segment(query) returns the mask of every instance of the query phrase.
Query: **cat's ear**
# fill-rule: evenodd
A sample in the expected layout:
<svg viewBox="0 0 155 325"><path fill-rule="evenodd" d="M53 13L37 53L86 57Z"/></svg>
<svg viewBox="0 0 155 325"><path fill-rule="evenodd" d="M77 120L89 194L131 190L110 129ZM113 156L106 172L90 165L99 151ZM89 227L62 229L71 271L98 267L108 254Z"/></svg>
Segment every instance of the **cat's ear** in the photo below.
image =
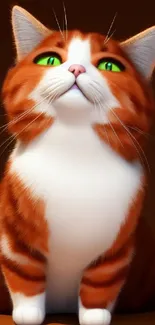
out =
<svg viewBox="0 0 155 325"><path fill-rule="evenodd" d="M12 23L13 31L17 53L17 59L19 60L21 59L28 54L47 36L52 32L48 29L24 9L18 6L14 6L12 10Z"/></svg>
<svg viewBox="0 0 155 325"><path fill-rule="evenodd" d="M130 59L137 68L142 75L147 79L151 78L153 71L155 67L155 26L149 28L133 37L120 44L127 53Z"/></svg>

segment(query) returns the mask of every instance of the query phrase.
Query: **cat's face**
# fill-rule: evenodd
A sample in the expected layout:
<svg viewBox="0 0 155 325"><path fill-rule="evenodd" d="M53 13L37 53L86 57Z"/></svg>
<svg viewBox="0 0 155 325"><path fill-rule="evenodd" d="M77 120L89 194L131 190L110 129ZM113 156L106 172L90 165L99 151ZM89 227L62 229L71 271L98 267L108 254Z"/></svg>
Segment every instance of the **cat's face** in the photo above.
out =
<svg viewBox="0 0 155 325"><path fill-rule="evenodd" d="M60 32L50 32L35 44L30 46L31 50L27 50L26 42L20 47L20 38L17 29L18 44L17 48L20 59L18 63L9 73L5 81L3 94L6 109L10 120L15 122L10 125L13 132L18 133L19 138L28 141L51 125L56 119L63 123L82 125L80 124L87 124L94 128L99 135L106 141L112 139L113 147L119 147L117 138L121 139L124 128L133 127L132 134L134 129L138 128L143 131L147 132L150 125L150 119L152 107L152 101L147 84L137 71L141 68L131 60L131 53L127 53L121 44L111 39L107 41L106 37L99 34L83 34L78 31L67 32L63 34ZM123 134L124 139L124 143L128 144L130 137ZM143 68L144 72L148 69L144 64ZM34 34L32 36L31 43L33 43ZM25 51L29 53L21 53ZM115 142L113 139L115 134Z"/></svg>
<svg viewBox="0 0 155 325"><path fill-rule="evenodd" d="M97 34L83 34L77 31L68 33L66 42L63 40L60 32L54 33L40 45L38 49L29 57L29 63L33 65L36 64L36 74L38 74L39 84L35 85L30 95L30 97L38 103L44 99L41 105L37 106L37 111L41 111L44 107L48 115L67 122L92 124L97 122L106 123L107 121L108 108L111 109L120 106L119 101L112 91L109 83L111 74L117 75L122 72L123 65L121 61L125 63L117 45L113 46L111 50L108 50L108 46L104 45L104 37ZM108 65L112 71L108 70Z"/></svg>
<svg viewBox="0 0 155 325"><path fill-rule="evenodd" d="M56 32L47 38L14 69L12 79L13 87L16 90L13 93L12 103L16 102L27 101L31 99L36 106L34 112L39 113L43 112L48 116L68 122L93 124L98 123L108 123L109 116L113 109L125 108L130 111L136 109L133 99L145 103L145 93L138 76L135 70L117 43L111 40L107 44L104 36L97 34L88 34L84 35L79 32L69 32L66 43L63 39L60 32Z"/></svg>

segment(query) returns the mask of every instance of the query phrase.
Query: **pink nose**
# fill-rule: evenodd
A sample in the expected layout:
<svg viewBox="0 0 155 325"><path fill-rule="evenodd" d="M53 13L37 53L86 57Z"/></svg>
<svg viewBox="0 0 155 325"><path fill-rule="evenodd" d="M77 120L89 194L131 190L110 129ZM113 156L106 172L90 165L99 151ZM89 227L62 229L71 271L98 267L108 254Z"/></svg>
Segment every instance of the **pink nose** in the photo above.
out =
<svg viewBox="0 0 155 325"><path fill-rule="evenodd" d="M79 64L74 64L70 66L68 70L72 73L73 73L76 78L81 74L86 72L86 70L84 66Z"/></svg>

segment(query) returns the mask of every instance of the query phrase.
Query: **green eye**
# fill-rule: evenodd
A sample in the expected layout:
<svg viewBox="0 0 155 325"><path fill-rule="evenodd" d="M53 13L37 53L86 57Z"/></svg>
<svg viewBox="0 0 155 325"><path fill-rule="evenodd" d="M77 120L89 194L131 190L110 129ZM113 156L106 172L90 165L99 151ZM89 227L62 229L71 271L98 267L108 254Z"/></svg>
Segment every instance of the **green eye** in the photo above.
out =
<svg viewBox="0 0 155 325"><path fill-rule="evenodd" d="M106 59L102 60L101 60L98 65L98 69L104 71L119 72L120 72L124 70L124 67L121 63L114 60Z"/></svg>
<svg viewBox="0 0 155 325"><path fill-rule="evenodd" d="M40 56L40 57L35 59L35 63L39 65L48 66L57 66L61 65L62 61L61 63L61 58L57 57L59 56L53 55L42 55L44 56Z"/></svg>

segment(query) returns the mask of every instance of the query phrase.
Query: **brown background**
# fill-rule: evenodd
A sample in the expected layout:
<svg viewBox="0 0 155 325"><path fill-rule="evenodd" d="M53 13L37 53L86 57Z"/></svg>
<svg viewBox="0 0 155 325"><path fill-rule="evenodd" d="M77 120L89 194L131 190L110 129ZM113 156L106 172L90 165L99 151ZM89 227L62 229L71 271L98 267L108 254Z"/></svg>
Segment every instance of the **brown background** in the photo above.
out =
<svg viewBox="0 0 155 325"><path fill-rule="evenodd" d="M142 217L138 230L137 237L137 254L134 260L128 282L124 290L121 295L120 301L117 310L120 311L138 312L143 311L155 310L155 124L149 139L149 144L147 156L151 171L149 177L149 187ZM78 28L84 31L94 31L106 34L116 12L118 13L115 23L112 30L116 29L114 36L117 39L123 40L149 27L155 25L155 4L149 0L143 2L138 0L132 1L122 1L76 0L65 0L65 4L67 13L68 27L70 29ZM10 16L12 5L17 4L22 6L29 11L49 27L57 28L56 22L53 13L52 9L56 10L55 11L61 26L63 25L63 0L29 0L13 1L1 0L0 8L0 45L0 86L1 86L8 68L13 64L15 56L11 31ZM9 145L9 137L7 133L0 129L0 176L2 176L6 159L12 147L12 144ZM3 111L3 107L1 104L0 121L0 127L5 124L5 116ZM153 80L153 88L155 87L155 83Z"/></svg>

